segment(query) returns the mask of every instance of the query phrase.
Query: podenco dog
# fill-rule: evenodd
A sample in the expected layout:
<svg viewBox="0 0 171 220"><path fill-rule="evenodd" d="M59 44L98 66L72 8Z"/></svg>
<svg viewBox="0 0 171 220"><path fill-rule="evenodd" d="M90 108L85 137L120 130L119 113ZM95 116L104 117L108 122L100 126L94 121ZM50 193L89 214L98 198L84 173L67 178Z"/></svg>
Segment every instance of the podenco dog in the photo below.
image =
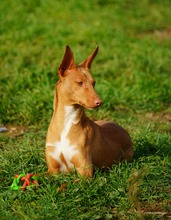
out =
<svg viewBox="0 0 171 220"><path fill-rule="evenodd" d="M95 81L90 73L90 66L98 51L98 46L89 57L80 64L76 65L74 60L74 56L69 46L66 46L65 54L58 70L59 80L56 85L54 97L53 110L53 115L48 130L46 141L46 158L48 169L48 173L68 172L74 169L76 169L78 173L85 177L88 176L92 177L93 173L93 165L102 168L109 168L114 164L122 161L123 160L130 160L133 155L132 142L128 133L120 126L114 123L106 121L97 121L95 122L89 119L84 112L84 108L91 109L97 109L102 103L101 99L99 98L94 89Z"/></svg>

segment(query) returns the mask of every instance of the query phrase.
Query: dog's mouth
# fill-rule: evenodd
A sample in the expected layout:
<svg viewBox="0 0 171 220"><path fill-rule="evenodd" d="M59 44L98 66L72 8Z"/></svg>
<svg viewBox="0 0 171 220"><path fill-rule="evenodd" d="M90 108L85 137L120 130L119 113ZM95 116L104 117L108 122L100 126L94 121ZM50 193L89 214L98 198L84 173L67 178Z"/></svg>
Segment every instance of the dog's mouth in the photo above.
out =
<svg viewBox="0 0 171 220"><path fill-rule="evenodd" d="M89 110L93 110L98 108L100 106L90 106L86 105L80 101L79 104L80 105L85 108Z"/></svg>

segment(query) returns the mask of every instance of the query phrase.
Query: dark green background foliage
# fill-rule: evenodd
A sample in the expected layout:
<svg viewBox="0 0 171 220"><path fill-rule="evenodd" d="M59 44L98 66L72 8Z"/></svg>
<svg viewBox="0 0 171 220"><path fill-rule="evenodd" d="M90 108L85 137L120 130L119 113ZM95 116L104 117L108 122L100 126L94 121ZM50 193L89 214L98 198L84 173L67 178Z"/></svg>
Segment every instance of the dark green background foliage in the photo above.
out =
<svg viewBox="0 0 171 220"><path fill-rule="evenodd" d="M8 124L12 126L19 125L28 126L28 131L18 137L9 137L0 133L0 176L1 180L0 191L0 219L111 219L153 219L160 218L163 213L171 211L171 188L170 184L171 178L171 98L171 0L144 0L140 1L132 0L96 0L92 1L72 0L68 1L56 0L0 0L0 126ZM100 50L92 66L92 74L96 80L96 90L103 101L103 105L98 110L85 112L93 119L106 119L115 121L127 129L130 133L134 142L135 155L133 160L130 164L125 163L114 167L107 173L96 170L94 178L74 183L71 181L79 177L75 174L65 175L61 174L57 177L50 177L42 176L39 180L40 186L36 191L30 190L23 193L19 191L15 192L10 190L10 186L16 173L25 173L29 172L38 173L46 171L44 148L47 128L52 114L52 107L54 87L57 80L57 70L59 66L67 44L73 49L77 64L83 60L99 45ZM56 189L66 182L67 189L59 193ZM155 211L160 211L160 215L156 216ZM138 211L144 211L143 215ZM148 212L152 212L151 216Z"/></svg>

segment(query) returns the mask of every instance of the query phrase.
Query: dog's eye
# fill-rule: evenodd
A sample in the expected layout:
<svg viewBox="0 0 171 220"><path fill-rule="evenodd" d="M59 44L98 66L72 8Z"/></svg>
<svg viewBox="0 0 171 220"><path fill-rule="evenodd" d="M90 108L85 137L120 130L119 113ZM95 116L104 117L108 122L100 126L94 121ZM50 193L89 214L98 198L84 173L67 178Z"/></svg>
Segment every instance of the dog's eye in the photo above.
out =
<svg viewBox="0 0 171 220"><path fill-rule="evenodd" d="M82 83L84 82L80 81L78 82L77 82L79 86L82 86L84 84Z"/></svg>

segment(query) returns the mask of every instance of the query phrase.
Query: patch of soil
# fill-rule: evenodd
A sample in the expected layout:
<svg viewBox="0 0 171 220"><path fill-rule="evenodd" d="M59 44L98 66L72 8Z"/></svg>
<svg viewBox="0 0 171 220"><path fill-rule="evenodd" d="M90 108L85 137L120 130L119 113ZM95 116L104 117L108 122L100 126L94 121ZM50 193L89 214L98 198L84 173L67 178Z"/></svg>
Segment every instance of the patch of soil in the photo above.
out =
<svg viewBox="0 0 171 220"><path fill-rule="evenodd" d="M0 133L4 135L5 136L12 137L16 137L22 135L26 132L28 131L28 127L21 125L16 125L18 126L12 125L6 125L4 126L0 126Z"/></svg>
<svg viewBox="0 0 171 220"><path fill-rule="evenodd" d="M146 215L154 215L159 216L164 218L169 219L171 218L171 201L166 201L164 202L159 202L155 203L157 202L152 203L146 202L141 203L141 209L142 213L144 213Z"/></svg>
<svg viewBox="0 0 171 220"><path fill-rule="evenodd" d="M146 212L155 212L170 211L166 209L166 206L171 208L171 201L156 202L156 200L154 203L146 202L142 202L141 205L141 209Z"/></svg>
<svg viewBox="0 0 171 220"><path fill-rule="evenodd" d="M138 35L140 38L147 37L145 36L150 37L154 37L160 39L170 39L171 37L171 30L169 29L165 29L163 30L154 30L150 32L142 33Z"/></svg>
<svg viewBox="0 0 171 220"><path fill-rule="evenodd" d="M171 112L162 112L158 113L150 112L152 113L148 113L144 116L149 120L161 122L166 122L171 123Z"/></svg>
<svg viewBox="0 0 171 220"><path fill-rule="evenodd" d="M166 30L168 29L160 31L159 30L155 30L153 33L153 35L161 39L167 39L171 38L171 30Z"/></svg>

